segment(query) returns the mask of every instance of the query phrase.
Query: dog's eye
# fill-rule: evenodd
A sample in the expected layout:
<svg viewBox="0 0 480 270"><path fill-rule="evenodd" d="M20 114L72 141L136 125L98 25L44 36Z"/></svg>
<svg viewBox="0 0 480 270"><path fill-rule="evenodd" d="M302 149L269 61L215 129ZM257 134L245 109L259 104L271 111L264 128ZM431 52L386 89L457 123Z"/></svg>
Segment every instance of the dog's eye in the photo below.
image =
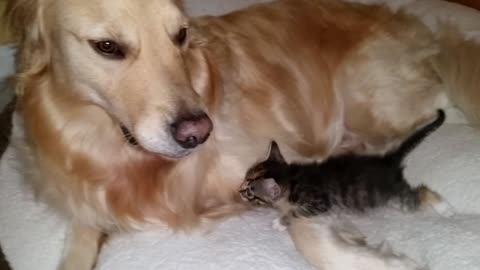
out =
<svg viewBox="0 0 480 270"><path fill-rule="evenodd" d="M179 31L175 37L175 41L177 45L181 46L184 45L187 39L188 29L187 27L182 27Z"/></svg>
<svg viewBox="0 0 480 270"><path fill-rule="evenodd" d="M104 40L102 41L90 41L91 46L93 47L95 51L103 56L113 59L121 59L125 58L125 54L121 47L115 42L110 40Z"/></svg>

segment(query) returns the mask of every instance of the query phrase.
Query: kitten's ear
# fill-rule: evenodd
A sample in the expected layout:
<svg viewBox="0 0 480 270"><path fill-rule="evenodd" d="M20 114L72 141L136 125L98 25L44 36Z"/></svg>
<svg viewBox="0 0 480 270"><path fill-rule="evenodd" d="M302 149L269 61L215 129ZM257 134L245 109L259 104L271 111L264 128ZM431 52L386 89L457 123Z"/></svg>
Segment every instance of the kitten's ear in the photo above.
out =
<svg viewBox="0 0 480 270"><path fill-rule="evenodd" d="M269 198L271 198L274 200L278 198L281 194L281 188L273 178L269 178L264 180L262 181L264 181L263 186L264 184L264 188Z"/></svg>
<svg viewBox="0 0 480 270"><path fill-rule="evenodd" d="M269 155L268 156L268 160L273 161L285 163L285 160L279 148L278 144L274 141L272 141L270 147Z"/></svg>

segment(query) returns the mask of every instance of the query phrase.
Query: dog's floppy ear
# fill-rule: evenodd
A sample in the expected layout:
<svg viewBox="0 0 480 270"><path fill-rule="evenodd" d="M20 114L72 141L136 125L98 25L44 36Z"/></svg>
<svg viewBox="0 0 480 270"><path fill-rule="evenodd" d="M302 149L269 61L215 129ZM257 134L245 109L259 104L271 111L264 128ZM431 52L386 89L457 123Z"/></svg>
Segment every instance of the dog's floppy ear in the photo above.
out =
<svg viewBox="0 0 480 270"><path fill-rule="evenodd" d="M14 34L14 38L18 45L17 64L17 94L22 94L24 86L31 77L40 74L47 66L50 59L50 55L47 49L48 45L47 43L44 17L44 8L47 0L6 0L7 2L5 13L5 17L9 26L9 30Z"/></svg>
<svg viewBox="0 0 480 270"><path fill-rule="evenodd" d="M15 34L18 41L22 41L32 36L37 36L35 27L35 22L37 18L37 13L39 6L39 0L6 0L7 2L4 17L11 31Z"/></svg>
<svg viewBox="0 0 480 270"><path fill-rule="evenodd" d="M176 4L180 9L180 10L184 11L184 4L183 0L173 0L174 4Z"/></svg>

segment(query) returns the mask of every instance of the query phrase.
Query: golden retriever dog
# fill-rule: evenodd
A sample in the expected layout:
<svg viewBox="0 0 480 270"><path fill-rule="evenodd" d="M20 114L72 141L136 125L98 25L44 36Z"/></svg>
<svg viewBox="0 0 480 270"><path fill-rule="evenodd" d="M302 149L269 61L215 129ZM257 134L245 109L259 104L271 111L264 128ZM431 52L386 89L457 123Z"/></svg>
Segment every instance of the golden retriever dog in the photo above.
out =
<svg viewBox="0 0 480 270"><path fill-rule="evenodd" d="M247 169L266 155L271 139L277 140L288 160L317 160L346 151L381 153L395 146L418 127L435 116L436 110L453 104L459 106L474 123L480 123L480 46L450 29L442 34L433 34L418 20L401 12L393 13L384 7L345 3L335 0L282 0L256 6L220 17L187 18L177 0L8 0L7 16L19 39L16 84L18 100L16 118L24 127L24 138L17 141L29 171L29 181L40 196L72 222L72 230L66 242L63 260L58 269L87 270L94 266L102 233L167 225L173 229L191 229L245 209L237 193Z"/></svg>

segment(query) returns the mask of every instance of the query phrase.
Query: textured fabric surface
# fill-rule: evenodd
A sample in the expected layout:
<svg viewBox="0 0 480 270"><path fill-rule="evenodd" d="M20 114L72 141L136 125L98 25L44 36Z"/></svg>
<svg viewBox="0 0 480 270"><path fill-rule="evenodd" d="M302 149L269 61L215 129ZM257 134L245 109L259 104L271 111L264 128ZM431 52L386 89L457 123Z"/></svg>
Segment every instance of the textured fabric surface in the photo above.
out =
<svg viewBox="0 0 480 270"><path fill-rule="evenodd" d="M430 212L406 215L390 211L380 211L367 217L357 218L353 220L369 238L374 243L388 238L396 250L406 253L420 261L429 263L434 270L475 270L480 269L480 187L480 133L464 124L450 124L444 126L415 151L408 160L407 174L413 183L426 183L444 195L461 214L447 219ZM311 269L295 251L287 234L271 230L270 223L276 216L274 212L266 210L246 214L224 222L207 235L174 235L162 230L116 236L107 243L99 259L98 270L162 269L201 270L216 269L234 270L255 269ZM25 168L19 167L14 150L9 148L0 163L0 242L14 270L53 270L59 260L66 230L66 223L43 204L38 202L22 179ZM436 16L457 22L467 34L480 36L480 16L478 12L435 0L389 0L393 8L408 4L409 10L420 16L434 28ZM187 9L192 14L219 14L257 1L254 0L188 0ZM0 75L9 74L13 68L10 50L3 48L0 52ZM448 113L451 122L462 123L462 116L452 111ZM360 0L364 2L380 2L380 0Z"/></svg>

